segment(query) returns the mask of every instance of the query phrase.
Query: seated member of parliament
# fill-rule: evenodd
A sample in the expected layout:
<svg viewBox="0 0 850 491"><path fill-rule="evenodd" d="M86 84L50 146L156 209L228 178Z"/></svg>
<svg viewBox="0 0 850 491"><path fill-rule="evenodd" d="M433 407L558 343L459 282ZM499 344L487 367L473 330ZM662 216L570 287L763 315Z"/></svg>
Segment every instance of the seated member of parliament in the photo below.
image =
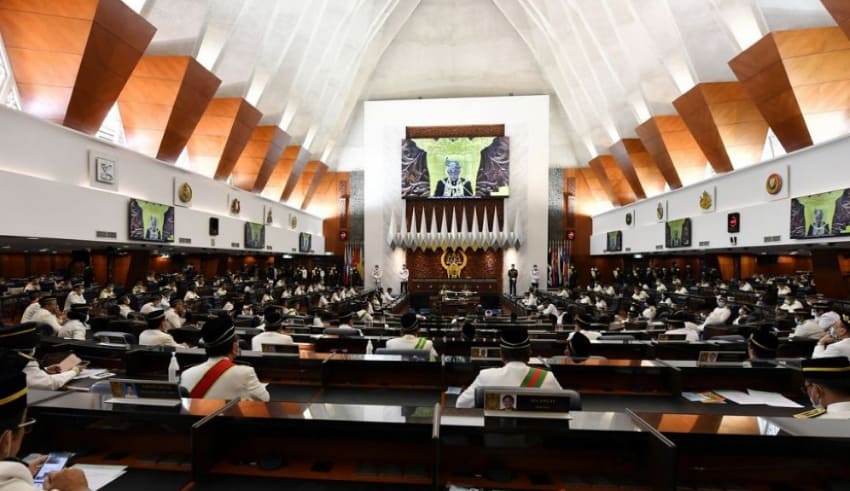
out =
<svg viewBox="0 0 850 491"><path fill-rule="evenodd" d="M42 369L38 362L33 356L40 341L40 337L36 323L25 323L0 329L0 348L16 352L22 359L25 364L22 370L25 375L28 388L44 390L58 390L80 373L81 367L77 366L64 372L59 369L58 365L53 365Z"/></svg>
<svg viewBox="0 0 850 491"><path fill-rule="evenodd" d="M265 308L264 315L264 332L254 336L251 340L252 344L252 351L262 351L263 345L290 345L294 344L292 337L284 333L283 318L282 314L279 308L272 306Z"/></svg>
<svg viewBox="0 0 850 491"><path fill-rule="evenodd" d="M850 357L850 330L847 323L850 322L850 318L846 315L840 320L836 321L826 334L819 340L812 353L812 358L819 358L839 356Z"/></svg>
<svg viewBox="0 0 850 491"><path fill-rule="evenodd" d="M408 312L401 317L400 321L402 337L390 339L386 341L386 348L392 350L429 350L431 358L435 358L439 355L434 348L432 341L422 337L417 336L419 329L419 321L414 313Z"/></svg>
<svg viewBox="0 0 850 491"><path fill-rule="evenodd" d="M178 347L186 347L185 345L177 343L171 335L166 332L168 326L164 311L160 309L156 309L146 314L147 329L141 332L139 336L139 344L145 346L164 346L177 348Z"/></svg>
<svg viewBox="0 0 850 491"><path fill-rule="evenodd" d="M480 387L531 387L549 390L561 390L560 385L553 374L543 369L529 367L527 363L530 355L530 342L526 328L519 326L508 326L503 329L500 340L500 346L501 356L504 366L500 368L485 369L481 371L471 385L464 390L456 401L456 407L463 408L470 408L474 406L475 394L475 388Z"/></svg>
<svg viewBox="0 0 850 491"><path fill-rule="evenodd" d="M38 458L28 465L16 458L22 444L24 436L36 421L27 417L27 389L26 376L20 371L26 361L15 352L5 351L0 354L0 491L36 491L32 478L46 459L46 455ZM66 469L48 474L44 482L43 489L63 491L87 491L89 487L83 471L76 469Z"/></svg>
<svg viewBox="0 0 850 491"><path fill-rule="evenodd" d="M850 420L850 359L843 356L805 360L801 361L801 369L805 384L805 389L812 403L816 409L799 415L805 417L816 417L820 419L839 419Z"/></svg>
<svg viewBox="0 0 850 491"><path fill-rule="evenodd" d="M269 401L270 397L265 384L260 382L253 367L244 365L237 365L232 361L240 352L235 327L231 319L225 315L206 321L202 329L202 337L208 357L207 361L184 371L181 377L180 385L188 390L192 398L203 398L231 400L237 398L248 400Z"/></svg>

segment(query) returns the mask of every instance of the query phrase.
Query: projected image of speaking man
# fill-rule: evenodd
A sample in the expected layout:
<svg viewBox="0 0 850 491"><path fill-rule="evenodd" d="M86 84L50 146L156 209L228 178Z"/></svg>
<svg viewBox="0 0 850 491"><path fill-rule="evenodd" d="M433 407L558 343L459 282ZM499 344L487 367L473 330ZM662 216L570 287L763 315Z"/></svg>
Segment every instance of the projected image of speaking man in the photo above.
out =
<svg viewBox="0 0 850 491"><path fill-rule="evenodd" d="M437 184L434 195L436 197L468 197L473 195L471 182L460 176L461 172L461 167L460 162L446 159L446 171L447 177L440 180Z"/></svg>

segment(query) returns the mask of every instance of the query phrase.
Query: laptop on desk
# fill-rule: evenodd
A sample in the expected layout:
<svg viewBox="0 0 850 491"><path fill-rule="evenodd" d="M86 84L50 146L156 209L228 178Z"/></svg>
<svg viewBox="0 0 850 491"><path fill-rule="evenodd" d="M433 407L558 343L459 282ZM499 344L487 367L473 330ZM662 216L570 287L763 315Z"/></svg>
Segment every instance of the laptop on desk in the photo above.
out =
<svg viewBox="0 0 850 491"><path fill-rule="evenodd" d="M175 407L181 403L181 394L179 384L166 381L133 379L113 379L109 381L112 397L103 401L107 403L163 407Z"/></svg>

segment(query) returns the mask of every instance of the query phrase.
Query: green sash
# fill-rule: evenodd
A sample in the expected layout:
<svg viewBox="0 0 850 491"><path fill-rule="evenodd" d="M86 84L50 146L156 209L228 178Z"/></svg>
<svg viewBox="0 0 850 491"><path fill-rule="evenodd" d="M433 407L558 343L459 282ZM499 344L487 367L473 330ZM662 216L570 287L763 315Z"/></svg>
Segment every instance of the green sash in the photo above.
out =
<svg viewBox="0 0 850 491"><path fill-rule="evenodd" d="M521 383L520 387L530 387L537 388L541 387L544 380L548 371L536 368L529 368L528 372L525 377Z"/></svg>

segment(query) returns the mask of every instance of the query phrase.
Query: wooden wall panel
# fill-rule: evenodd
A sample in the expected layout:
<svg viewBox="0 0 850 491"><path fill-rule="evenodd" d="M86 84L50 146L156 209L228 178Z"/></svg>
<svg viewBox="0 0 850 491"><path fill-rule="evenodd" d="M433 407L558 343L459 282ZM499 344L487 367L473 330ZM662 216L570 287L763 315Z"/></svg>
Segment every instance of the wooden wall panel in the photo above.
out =
<svg viewBox="0 0 850 491"><path fill-rule="evenodd" d="M760 162L767 133L768 125L740 82L700 83L675 100L674 105L710 163L717 173L729 172L735 168L741 168Z"/></svg>
<svg viewBox="0 0 850 491"><path fill-rule="evenodd" d="M850 38L850 4L845 0L821 0L825 8L828 10L844 33Z"/></svg>
<svg viewBox="0 0 850 491"><path fill-rule="evenodd" d="M665 180L651 156L639 139L635 138L627 138L619 141L610 147L611 152L627 179L637 179L637 183L631 183L636 196L643 198L652 197L663 192L665 188Z"/></svg>
<svg viewBox="0 0 850 491"><path fill-rule="evenodd" d="M593 169L603 187L614 205L622 206L636 201L637 197L629 181L612 155L600 155L589 162L591 169Z"/></svg>
<svg viewBox="0 0 850 491"><path fill-rule="evenodd" d="M663 116L654 116L636 128L637 134L671 189L676 189L704 179L706 159L681 117L677 115L667 115Z"/></svg>
<svg viewBox="0 0 850 491"><path fill-rule="evenodd" d="M330 217L339 215L341 211L339 201L341 199L340 188L343 185L345 194L348 194L350 174L346 172L335 172L329 171L324 173L312 197L303 209L309 212L327 219Z"/></svg>
<svg viewBox="0 0 850 491"><path fill-rule="evenodd" d="M188 151L193 170L208 177L213 177L218 180L226 180L246 146L261 116L260 112L242 98L215 98L210 101L188 143Z"/></svg>
<svg viewBox="0 0 850 491"><path fill-rule="evenodd" d="M790 152L847 133L850 129L850 41L838 27L771 32L728 63L786 150Z"/></svg>
<svg viewBox="0 0 850 491"><path fill-rule="evenodd" d="M465 252L467 259L467 264L461 272L461 278L484 279L498 280L498 287L492 291L501 292L503 254L501 250L497 251L490 250L484 251L474 251L468 248ZM447 277L446 272L442 267L440 261L443 251L425 251L418 250L414 251L407 251L406 264L410 272L411 289L416 290L415 281L421 279L441 279ZM390 285L395 291L400 285Z"/></svg>
<svg viewBox="0 0 850 491"><path fill-rule="evenodd" d="M812 251L813 278L819 292L830 298L847 298L850 293L846 271L842 271L838 255L835 251L823 249Z"/></svg>

